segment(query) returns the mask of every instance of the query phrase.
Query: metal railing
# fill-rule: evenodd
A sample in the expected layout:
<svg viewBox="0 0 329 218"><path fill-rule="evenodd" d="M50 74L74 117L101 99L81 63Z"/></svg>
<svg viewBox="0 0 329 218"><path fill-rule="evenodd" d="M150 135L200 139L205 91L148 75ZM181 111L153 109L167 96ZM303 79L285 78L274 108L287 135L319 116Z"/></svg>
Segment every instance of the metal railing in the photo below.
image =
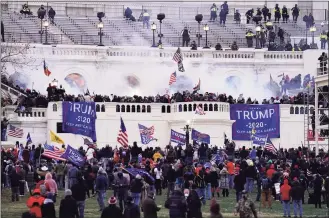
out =
<svg viewBox="0 0 329 218"><path fill-rule="evenodd" d="M122 2L115 3L111 2L90 2L82 1L78 3L80 1L69 3L71 2L58 2L54 1L44 3L47 10L51 7L55 10L57 15L74 16L96 16L97 12L103 11L108 18L116 18L123 17L125 9L129 6L132 10L136 20L144 10L147 10L151 17L151 19L155 19L158 13L166 13L166 19L171 19L194 20L195 15L200 13L204 15L204 19L209 19L211 3L209 5L205 6L198 3L190 3L190 5L170 4L161 3L161 4L154 3L149 4L145 3L141 4ZM19 12L21 9L23 4L26 2L31 10L35 15L42 2L38 1L1 1L3 10L6 10ZM323 21L327 20L328 8L318 9L312 9L300 7L299 19L301 23L304 16L312 13L316 21ZM263 8L263 4L254 2L250 2L250 5L239 5L235 3L236 5L229 4L229 16L233 16L234 12L238 9L240 12L243 20L246 11L252 8L256 11L257 7ZM292 21L291 8L296 3L290 2L287 6L290 17ZM268 5L269 9L274 19L273 8L274 6ZM282 8L282 3L279 7Z"/></svg>

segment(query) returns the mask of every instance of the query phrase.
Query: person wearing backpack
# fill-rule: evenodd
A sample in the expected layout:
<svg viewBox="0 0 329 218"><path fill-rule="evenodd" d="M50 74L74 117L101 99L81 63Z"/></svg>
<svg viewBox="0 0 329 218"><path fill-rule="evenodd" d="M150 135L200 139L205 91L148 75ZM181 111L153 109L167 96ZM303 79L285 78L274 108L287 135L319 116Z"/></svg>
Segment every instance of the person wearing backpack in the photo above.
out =
<svg viewBox="0 0 329 218"><path fill-rule="evenodd" d="M266 201L268 201L268 205L271 210L272 206L272 200L271 191L272 183L270 179L264 175L263 176L261 180L262 192L261 197L261 201L264 208L266 208Z"/></svg>

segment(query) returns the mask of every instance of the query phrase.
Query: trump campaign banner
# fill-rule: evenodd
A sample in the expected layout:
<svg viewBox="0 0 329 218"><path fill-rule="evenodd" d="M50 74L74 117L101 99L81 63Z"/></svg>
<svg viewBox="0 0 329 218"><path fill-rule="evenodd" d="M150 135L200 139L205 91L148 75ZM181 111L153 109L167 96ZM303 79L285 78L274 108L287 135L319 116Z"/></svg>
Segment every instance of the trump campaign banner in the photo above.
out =
<svg viewBox="0 0 329 218"><path fill-rule="evenodd" d="M266 135L270 138L280 138L280 108L279 104L261 105L234 104L233 104L230 104L230 119L235 121L232 126L232 140L251 140L252 134Z"/></svg>
<svg viewBox="0 0 329 218"><path fill-rule="evenodd" d="M210 136L206 134L200 132L194 129L192 129L192 140L203 143L210 144Z"/></svg>
<svg viewBox="0 0 329 218"><path fill-rule="evenodd" d="M186 138L185 134L180 133L173 130L171 130L171 134L170 141L180 144L185 144L186 140Z"/></svg>
<svg viewBox="0 0 329 218"><path fill-rule="evenodd" d="M266 144L267 140L267 135L259 135L255 134L253 135L252 135L251 139L253 144L260 145L260 146L264 146Z"/></svg>
<svg viewBox="0 0 329 218"><path fill-rule="evenodd" d="M96 117L95 102L62 102L63 122L62 129L65 133L69 133L78 134L90 137L93 141L96 141L96 129L95 127Z"/></svg>
<svg viewBox="0 0 329 218"><path fill-rule="evenodd" d="M79 153L79 151L73 148L69 145L65 151L61 156L61 158L67 159L66 160L71 162L75 165L80 167L84 166L85 162L85 158Z"/></svg>

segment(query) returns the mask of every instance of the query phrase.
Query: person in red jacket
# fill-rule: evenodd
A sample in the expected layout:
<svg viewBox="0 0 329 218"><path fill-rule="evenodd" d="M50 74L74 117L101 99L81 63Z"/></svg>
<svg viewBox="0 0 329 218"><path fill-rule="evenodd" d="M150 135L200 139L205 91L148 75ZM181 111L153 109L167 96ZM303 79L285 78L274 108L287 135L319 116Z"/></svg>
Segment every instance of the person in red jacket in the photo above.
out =
<svg viewBox="0 0 329 218"><path fill-rule="evenodd" d="M291 185L290 187L288 179L284 179L284 184L280 187L280 191L281 197L283 208L284 213L284 217L286 217L286 216L290 217L290 195Z"/></svg>
<svg viewBox="0 0 329 218"><path fill-rule="evenodd" d="M39 189L35 189L32 196L28 198L27 203L26 203L28 208L30 208L30 213L34 213L37 218L42 218L42 216L41 207L44 202L45 198L40 195L40 191Z"/></svg>
<svg viewBox="0 0 329 218"><path fill-rule="evenodd" d="M269 179L272 179L273 175L276 171L274 167L274 164L271 164L269 169L267 170L266 174Z"/></svg>

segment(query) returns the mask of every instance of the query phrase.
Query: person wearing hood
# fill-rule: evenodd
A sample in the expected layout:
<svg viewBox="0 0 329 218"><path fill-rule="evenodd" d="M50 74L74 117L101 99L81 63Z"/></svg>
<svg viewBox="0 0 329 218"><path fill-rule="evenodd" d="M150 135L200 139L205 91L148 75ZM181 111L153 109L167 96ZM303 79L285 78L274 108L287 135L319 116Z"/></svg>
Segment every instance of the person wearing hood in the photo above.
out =
<svg viewBox="0 0 329 218"><path fill-rule="evenodd" d="M117 201L115 197L113 196L109 198L108 202L109 206L107 207L102 211L101 218L107 218L111 217L116 218L123 218L122 212L118 206L116 206Z"/></svg>
<svg viewBox="0 0 329 218"><path fill-rule="evenodd" d="M45 198L40 195L40 190L38 189L34 189L32 196L28 198L27 203L26 203L28 208L30 208L30 213L34 213L35 214L37 218L42 218L42 216L41 207L44 202Z"/></svg>
<svg viewBox="0 0 329 218"><path fill-rule="evenodd" d="M143 188L143 184L141 175L137 174L135 178L135 179L132 180L130 188L131 194L132 199L133 197L133 202L138 206L140 205L141 193Z"/></svg>
<svg viewBox="0 0 329 218"><path fill-rule="evenodd" d="M184 218L186 217L187 207L186 201L184 196L182 192L179 190L175 190L169 198L169 199L166 200L165 205L166 208L169 209L169 217L172 218Z"/></svg>
<svg viewBox="0 0 329 218"><path fill-rule="evenodd" d="M272 205L272 201L271 190L273 184L271 180L265 175L264 174L261 180L262 191L261 198L262 204L265 209L266 207L266 199L268 202L268 206L270 209Z"/></svg>
<svg viewBox="0 0 329 218"><path fill-rule="evenodd" d="M284 179L284 184L280 187L280 191L281 197L283 208L284 213L284 217L288 216L289 218L290 216L290 194L291 186L287 183L289 183L288 179Z"/></svg>
<svg viewBox="0 0 329 218"><path fill-rule="evenodd" d="M138 218L142 217L140 216L140 212L139 205L136 205L134 202L133 198L130 196L128 196L126 201L124 213L124 218Z"/></svg>
<svg viewBox="0 0 329 218"><path fill-rule="evenodd" d="M195 187L196 189L195 185L192 185L192 189L187 197L187 214L187 218L202 218L202 214L201 210L202 204L197 192L196 193Z"/></svg>
<svg viewBox="0 0 329 218"><path fill-rule="evenodd" d="M255 178L256 180L256 176L257 174L256 169L252 160L248 159L250 160L247 160L248 165L245 172L246 178L245 190L250 193L254 192L253 191L254 183Z"/></svg>
<svg viewBox="0 0 329 218"><path fill-rule="evenodd" d="M292 185L290 192L290 195L292 199L294 210L294 216L297 217L298 211L301 218L303 214L302 201L303 189L298 181L297 180L293 182Z"/></svg>
<svg viewBox="0 0 329 218"><path fill-rule="evenodd" d="M125 178L122 172L118 172L117 177L114 182L113 186L116 190L117 196L119 200L119 205L121 209L122 213L124 210L124 206L126 199L128 195L128 189L129 183L126 177Z"/></svg>
<svg viewBox="0 0 329 218"><path fill-rule="evenodd" d="M53 179L52 178L52 174L48 172L45 177L45 184L47 192L52 194L54 203L56 203L56 198L58 191L57 184L55 180Z"/></svg>
<svg viewBox="0 0 329 218"><path fill-rule="evenodd" d="M96 183L95 181L96 185L97 199L101 212L104 209L105 205L104 206L104 201L106 194L106 190L108 189L109 185L108 181L108 177L105 171L102 167L100 167L97 174Z"/></svg>
<svg viewBox="0 0 329 218"><path fill-rule="evenodd" d="M53 199L53 194L49 192L41 207L42 217L43 218L56 218L55 205Z"/></svg>
<svg viewBox="0 0 329 218"><path fill-rule="evenodd" d="M229 195L229 175L226 167L222 167L224 168L220 171L220 188L222 189L222 193L223 197L228 197Z"/></svg>
<svg viewBox="0 0 329 218"><path fill-rule="evenodd" d="M65 198L61 200L59 210L59 218L79 218L78 208L76 200L72 197L72 192L70 189L66 189L64 194Z"/></svg>
<svg viewBox="0 0 329 218"><path fill-rule="evenodd" d="M143 202L142 205L142 210L144 214L144 218L157 218L157 212L162 208L157 206L154 200L154 193L149 191L148 196Z"/></svg>
<svg viewBox="0 0 329 218"><path fill-rule="evenodd" d="M276 171L274 165L275 164L271 164L269 168L266 172L267 177L270 179L272 179L273 175Z"/></svg>
<svg viewBox="0 0 329 218"><path fill-rule="evenodd" d="M77 167L75 165L71 165L73 166L69 168L68 173L68 187L70 190L72 186L78 182L79 171Z"/></svg>

